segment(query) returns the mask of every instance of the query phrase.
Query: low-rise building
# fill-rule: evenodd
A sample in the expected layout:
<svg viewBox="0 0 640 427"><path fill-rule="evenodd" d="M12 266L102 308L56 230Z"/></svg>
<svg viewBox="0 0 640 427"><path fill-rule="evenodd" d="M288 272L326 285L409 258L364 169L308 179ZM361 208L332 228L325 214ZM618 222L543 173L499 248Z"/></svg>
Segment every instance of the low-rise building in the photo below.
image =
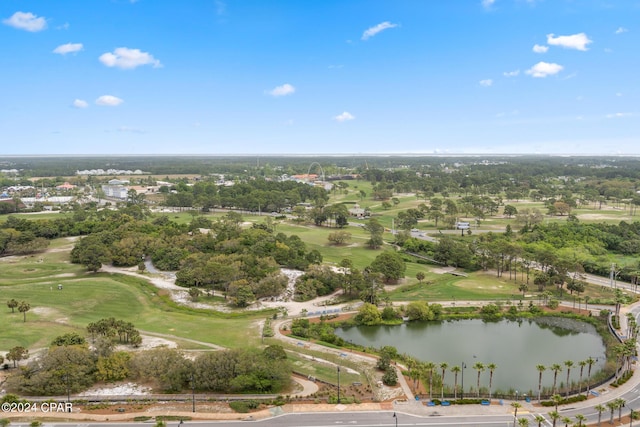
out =
<svg viewBox="0 0 640 427"><path fill-rule="evenodd" d="M128 188L122 185L102 185L102 189L106 197L116 198L124 200L127 199Z"/></svg>

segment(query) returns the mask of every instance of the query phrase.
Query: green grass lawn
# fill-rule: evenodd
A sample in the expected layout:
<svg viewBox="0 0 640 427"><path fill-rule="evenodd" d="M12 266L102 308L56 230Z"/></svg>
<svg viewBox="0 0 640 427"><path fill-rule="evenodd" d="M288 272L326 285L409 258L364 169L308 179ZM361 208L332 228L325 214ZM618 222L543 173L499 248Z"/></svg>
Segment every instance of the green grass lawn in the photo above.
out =
<svg viewBox="0 0 640 427"><path fill-rule="evenodd" d="M21 257L0 258L0 266L2 273L0 276L0 287L8 286L17 284L36 283L44 284L61 283L73 278L77 275L83 273L86 269L79 265L69 263L69 254L67 250L60 252L50 252ZM52 240L52 247L58 245L61 240L66 244L70 243L64 239Z"/></svg>
<svg viewBox="0 0 640 427"><path fill-rule="evenodd" d="M352 234L351 243L340 246L330 245L327 238L329 234L340 230L340 229L324 227L317 227L313 225L298 225L291 222L279 224L275 232L282 232L288 235L295 234L299 236L305 243L308 250L317 249L322 255L325 263L339 264L343 259L348 258L353 262L354 266L361 269L371 264L374 259L387 248L373 250L366 248L366 241L371 237L368 233L360 227L347 227L342 230Z"/></svg>
<svg viewBox="0 0 640 427"><path fill-rule="evenodd" d="M0 310L0 322L4 327L0 339L0 350L5 351L17 345L29 348L46 347L54 337L73 330L83 333L88 323L110 317L132 322L138 329L192 339L228 347L244 347L258 344L259 334L256 322L264 318L266 313L241 312L229 314L223 314L207 310L197 310L175 304L164 293L142 279L121 275L99 274L86 273L82 267L68 263L68 251L42 254L43 262L39 262L39 256L3 259L0 264L3 273L0 277L3 301ZM32 309L26 313L27 322L23 322L23 313L12 313L5 303L11 299L28 302ZM58 284L64 288L58 291Z"/></svg>
<svg viewBox="0 0 640 427"><path fill-rule="evenodd" d="M437 301L466 300L509 299L520 294L517 285L506 277L498 278L492 275L481 273L469 273L468 277L456 276L449 274L441 274L427 273L424 281L420 285L414 277L409 284L399 286L389 293L390 299L398 301L412 301L416 300Z"/></svg>
<svg viewBox="0 0 640 427"><path fill-rule="evenodd" d="M307 358L299 354L289 352L287 355L293 365L293 370L307 376L311 375L322 381L333 384L337 384L337 371L336 366L328 363L324 363ZM340 374L340 379L343 386L349 385L353 382L358 382L367 383L366 376L351 373L343 367ZM339 360L338 356L326 354L321 354L317 357L326 360L329 358L329 362L342 365L346 362Z"/></svg>
<svg viewBox="0 0 640 427"><path fill-rule="evenodd" d="M52 211L54 212L32 213L18 213L6 215L0 215L0 223L6 221L9 216L14 216L18 218L30 220L42 220L47 219L51 220L56 219L60 219L73 216L73 212L66 212Z"/></svg>

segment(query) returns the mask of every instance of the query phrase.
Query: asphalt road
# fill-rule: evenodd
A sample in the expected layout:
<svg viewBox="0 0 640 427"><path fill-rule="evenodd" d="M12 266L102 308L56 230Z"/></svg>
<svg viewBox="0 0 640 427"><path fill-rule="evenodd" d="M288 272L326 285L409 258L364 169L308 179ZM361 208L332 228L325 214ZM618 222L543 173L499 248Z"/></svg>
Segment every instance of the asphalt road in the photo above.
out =
<svg viewBox="0 0 640 427"><path fill-rule="evenodd" d="M513 415L461 416L450 416L444 417L438 416L422 417L396 412L396 417L393 416L394 412L349 412L345 413L321 413L289 414L269 419L257 421L248 420L244 421L185 421L181 427L195 426L200 427L213 427L237 425L254 425L262 427L326 427L347 426L368 427L391 426L428 426L439 427L466 426L509 427L513 426ZM91 427L140 427L141 423L125 423L116 422L112 423L92 423ZM46 427L86 427L88 423L46 423ZM167 422L167 427L180 427L180 423L176 421ZM29 423L12 423L11 426L29 427Z"/></svg>

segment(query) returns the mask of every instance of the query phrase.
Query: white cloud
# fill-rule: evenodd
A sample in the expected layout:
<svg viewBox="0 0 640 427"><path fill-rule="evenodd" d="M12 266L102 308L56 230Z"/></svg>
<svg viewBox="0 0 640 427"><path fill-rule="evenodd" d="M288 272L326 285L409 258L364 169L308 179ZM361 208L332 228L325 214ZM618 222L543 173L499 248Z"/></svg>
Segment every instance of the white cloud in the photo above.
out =
<svg viewBox="0 0 640 427"><path fill-rule="evenodd" d="M295 87L290 84L286 83L284 84L276 87L267 93L275 97L284 96L292 94L295 92Z"/></svg>
<svg viewBox="0 0 640 427"><path fill-rule="evenodd" d="M505 72L502 74L506 77L515 77L519 75L520 74L520 70L519 69L517 70Z"/></svg>
<svg viewBox="0 0 640 427"><path fill-rule="evenodd" d="M481 3L482 7L486 9L489 9L495 2L495 0L482 0Z"/></svg>
<svg viewBox="0 0 640 427"><path fill-rule="evenodd" d="M546 46L535 44L532 49L534 53L545 53L548 51L549 47L547 46Z"/></svg>
<svg viewBox="0 0 640 427"><path fill-rule="evenodd" d="M138 49L130 49L125 47L115 48L113 53L109 52L102 54L99 58L100 62L109 67L117 67L123 69L132 69L144 65L151 65L155 68L163 66L162 65L159 60L155 59L152 55L146 52L143 52Z"/></svg>
<svg viewBox="0 0 640 427"><path fill-rule="evenodd" d="M363 40L367 40L370 38L387 29L394 28L398 26L399 25L391 23L388 21L386 21L371 27L365 31L364 32L361 38Z"/></svg>
<svg viewBox="0 0 640 427"><path fill-rule="evenodd" d="M59 46L54 49L53 52L54 53L58 54L65 55L69 53L74 53L83 50L83 44L81 43L68 43Z"/></svg>
<svg viewBox="0 0 640 427"><path fill-rule="evenodd" d="M84 100L79 99L75 99L72 104L73 106L73 107L81 109L86 108L90 105Z"/></svg>
<svg viewBox="0 0 640 427"><path fill-rule="evenodd" d="M560 46L565 48L574 49L582 51L588 50L586 46L592 42L585 33L580 33L572 35L566 36L562 36L554 37L554 34L547 34L547 42L549 45Z"/></svg>
<svg viewBox="0 0 640 427"><path fill-rule="evenodd" d="M481 86L486 87L492 86L493 82L493 80L491 79L482 79L484 80L480 80L479 83Z"/></svg>
<svg viewBox="0 0 640 427"><path fill-rule="evenodd" d="M616 95L618 97L620 97L624 95L620 92L617 92Z"/></svg>
<svg viewBox="0 0 640 427"><path fill-rule="evenodd" d="M98 105L103 106L117 106L124 102L123 100L117 97L110 95L103 95L96 99L95 103Z"/></svg>
<svg viewBox="0 0 640 427"><path fill-rule="evenodd" d="M539 62L532 67L528 70L526 70L526 74L530 75L536 78L544 78L550 75L555 75L565 68L561 65L554 63Z"/></svg>
<svg viewBox="0 0 640 427"><path fill-rule="evenodd" d="M22 12L18 11L13 14L10 18L3 20L3 23L12 27L32 32L37 32L46 29L47 25L46 21L44 17L38 17L30 12Z"/></svg>
<svg viewBox="0 0 640 427"><path fill-rule="evenodd" d="M615 34L620 34L628 32L628 29L623 27L619 27L615 32Z"/></svg>
<svg viewBox="0 0 640 427"><path fill-rule="evenodd" d="M345 111L345 112L342 113L334 117L334 121L335 120L339 122L343 122L353 120L355 119L355 115L354 117L351 113Z"/></svg>
<svg viewBox="0 0 640 427"><path fill-rule="evenodd" d="M627 112L623 113L621 112L617 112L619 113L608 114L605 116L607 119L616 118L621 118L634 116L634 114L632 113Z"/></svg>

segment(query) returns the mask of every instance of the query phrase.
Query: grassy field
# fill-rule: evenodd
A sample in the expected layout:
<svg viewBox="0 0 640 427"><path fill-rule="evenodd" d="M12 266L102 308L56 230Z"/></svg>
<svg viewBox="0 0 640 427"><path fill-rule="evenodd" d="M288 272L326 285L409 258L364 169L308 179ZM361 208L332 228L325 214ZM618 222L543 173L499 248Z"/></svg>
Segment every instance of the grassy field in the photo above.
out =
<svg viewBox="0 0 640 427"><path fill-rule="evenodd" d="M132 322L138 329L231 347L243 347L257 344L259 337L258 327L254 325L265 317L265 313L220 314L209 310L197 310L175 304L160 290L149 284L145 280L127 276L102 273L95 274L85 272L83 267L68 263L69 240L60 239L53 241L53 246L62 247L62 251L33 256L4 258L0 260L1 275L0 282L4 308L0 309L0 324L4 325L3 332L0 336L0 349L5 351L17 345L32 348L45 347L54 337L73 330L82 332L88 323L104 318L111 317ZM11 299L28 302L31 306L24 323L22 313L13 312L4 304ZM58 290L58 284L62 285L62 290ZM188 344L193 348L199 345Z"/></svg>
<svg viewBox="0 0 640 427"><path fill-rule="evenodd" d="M393 301L413 301L417 300L436 301L456 301L467 300L471 301L490 300L537 300L539 293L536 286L531 283L524 296L518 288L522 281L519 274L517 282L509 278L508 273L498 278L495 273L483 272L468 273L467 277L448 274L435 274L430 268L417 264L407 264L420 266L426 276L421 285L409 272L409 267L404 282L388 290L389 297ZM585 291L579 296L584 300L585 295L593 299L613 299L613 291L609 288L596 285L587 285ZM555 298L560 298L559 292L553 287L547 287L545 291L551 291ZM572 301L574 297L564 290L561 298L568 301Z"/></svg>

